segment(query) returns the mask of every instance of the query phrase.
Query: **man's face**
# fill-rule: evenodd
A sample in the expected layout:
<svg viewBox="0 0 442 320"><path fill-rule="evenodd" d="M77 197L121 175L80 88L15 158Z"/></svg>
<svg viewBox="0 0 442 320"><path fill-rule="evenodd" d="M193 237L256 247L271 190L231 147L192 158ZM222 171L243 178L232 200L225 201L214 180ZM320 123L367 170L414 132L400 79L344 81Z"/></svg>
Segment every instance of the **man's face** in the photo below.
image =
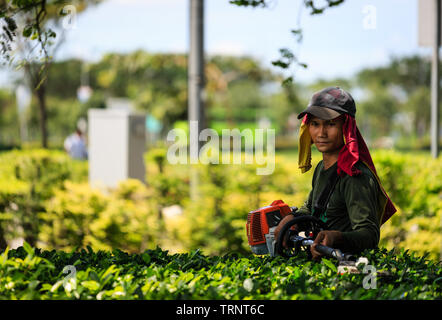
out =
<svg viewBox="0 0 442 320"><path fill-rule="evenodd" d="M308 129L314 144L321 153L339 153L344 144L343 134L342 127L344 123L344 117L340 116L334 119L330 120L323 120L312 116L308 124Z"/></svg>

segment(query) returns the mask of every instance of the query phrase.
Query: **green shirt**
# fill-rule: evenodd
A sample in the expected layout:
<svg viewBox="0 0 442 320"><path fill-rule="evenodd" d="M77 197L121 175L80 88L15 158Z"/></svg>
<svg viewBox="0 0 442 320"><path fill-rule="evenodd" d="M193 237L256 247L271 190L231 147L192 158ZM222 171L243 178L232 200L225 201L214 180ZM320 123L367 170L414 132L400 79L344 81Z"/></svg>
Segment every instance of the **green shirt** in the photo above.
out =
<svg viewBox="0 0 442 320"><path fill-rule="evenodd" d="M349 252L359 252L365 249L376 248L378 244L380 235L380 217L378 216L380 211L380 202L379 202L381 190L374 175L366 165L359 161L355 167L363 172L359 175L351 176L345 175L339 179L331 196L326 210L319 218L327 224L329 230L337 230L342 232L345 245L339 249ZM298 211L303 214L314 214L313 203L319 196L325 185L329 182L329 178L333 170L337 170L337 162L325 171L322 159L316 167L314 173L312 181L312 189L307 200Z"/></svg>

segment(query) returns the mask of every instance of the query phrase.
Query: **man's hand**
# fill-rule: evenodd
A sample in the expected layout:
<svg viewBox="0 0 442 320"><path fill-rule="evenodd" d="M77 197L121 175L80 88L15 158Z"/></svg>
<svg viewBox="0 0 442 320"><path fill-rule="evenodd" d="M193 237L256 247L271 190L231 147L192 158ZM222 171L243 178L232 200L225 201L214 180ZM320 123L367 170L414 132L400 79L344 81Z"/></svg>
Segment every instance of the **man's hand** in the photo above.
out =
<svg viewBox="0 0 442 320"><path fill-rule="evenodd" d="M319 244L330 247L334 248L337 246L341 245L343 240L342 233L339 231L330 230L327 230L319 232L314 242L310 247L310 250L312 255L312 259L316 261L320 260L322 256L322 254L317 251L316 250L316 246Z"/></svg>
<svg viewBox="0 0 442 320"><path fill-rule="evenodd" d="M279 234L284 225L295 218L291 213L283 218L276 228L274 232L275 239L277 242ZM285 239L283 239L283 247L287 248L287 245ZM297 225L292 226L296 229L297 229Z"/></svg>

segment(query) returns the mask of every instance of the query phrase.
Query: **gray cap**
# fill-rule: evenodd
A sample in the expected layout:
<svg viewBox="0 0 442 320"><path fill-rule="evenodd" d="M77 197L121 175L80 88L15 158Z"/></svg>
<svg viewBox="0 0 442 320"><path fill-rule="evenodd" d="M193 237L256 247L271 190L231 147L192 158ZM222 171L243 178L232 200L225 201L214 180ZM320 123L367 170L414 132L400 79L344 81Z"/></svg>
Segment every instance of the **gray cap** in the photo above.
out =
<svg viewBox="0 0 442 320"><path fill-rule="evenodd" d="M352 97L349 93L338 87L329 87L327 88L315 93L312 97L308 106L305 110L298 115L298 119L301 119L305 114L309 113L316 117L324 120L328 120L333 119L339 116L344 113L348 114L353 117L355 117L356 109L355 103Z"/></svg>

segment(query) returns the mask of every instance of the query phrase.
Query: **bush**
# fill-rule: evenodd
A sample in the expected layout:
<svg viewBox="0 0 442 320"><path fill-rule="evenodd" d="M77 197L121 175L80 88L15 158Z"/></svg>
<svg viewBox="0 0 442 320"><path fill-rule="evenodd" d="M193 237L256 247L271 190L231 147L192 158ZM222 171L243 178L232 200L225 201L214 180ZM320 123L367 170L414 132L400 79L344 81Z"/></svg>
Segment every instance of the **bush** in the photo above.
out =
<svg viewBox="0 0 442 320"><path fill-rule="evenodd" d="M277 155L275 170L271 175L260 176L256 174L257 165L197 165L193 166L199 178L198 199L190 198L190 166L168 164L164 147L159 147L146 154L146 185L134 180L124 181L116 190L108 190L106 194L91 189L87 184L87 162L73 161L60 151L35 150L4 152L0 156L0 247L5 248L8 241L21 236L33 245L38 244L45 248L71 249L90 245L97 249L119 248L131 252L139 252L157 245L175 252L184 252L202 247L209 255L219 255L234 251L243 254L249 253L245 229L246 216L249 211L265 206L277 199L281 199L291 206L301 206L306 199L311 188L313 169L302 175L297 167L297 154L285 152ZM432 159L428 154L412 154L378 150L371 153L382 183L399 211L381 227L380 247L411 249L420 254L428 252L431 259L440 259L442 203L442 159ZM165 216L162 211L173 205L179 205L183 212L172 217ZM319 162L321 155L313 151L313 167ZM102 203L98 208L94 202Z"/></svg>
<svg viewBox="0 0 442 320"><path fill-rule="evenodd" d="M86 300L143 299L321 299L384 299L403 300L420 299L424 300L441 299L442 269L439 265L422 257L418 257L403 251L398 254L385 250L363 252L370 264L379 271L384 271L384 275L377 274L373 289L364 289L364 279L367 275L362 272L358 274L338 274L335 261L323 259L321 263L309 261L302 255L289 259L266 257L231 255L219 257L210 257L197 250L182 254L171 254L158 248L137 254L129 254L120 250L94 252L91 248L71 252L34 249L26 243L18 249L0 252L0 299L82 299ZM70 270L69 274L62 272Z"/></svg>
<svg viewBox="0 0 442 320"><path fill-rule="evenodd" d="M43 211L43 202L51 197L55 191L63 187L63 182L71 177L72 168L71 163L66 155L57 151L40 150L38 149L30 151L19 151L15 150L4 154L0 157L0 177L2 181L0 185L0 208L1 222L0 229L8 232L9 238L22 237L27 241L33 245L37 242L41 221L39 217L40 212Z"/></svg>
<svg viewBox="0 0 442 320"><path fill-rule="evenodd" d="M380 177L385 189L399 211L381 228L381 237L380 246L390 249L395 248L409 249L421 254L429 253L431 258L440 259L442 235L442 158L432 159L428 154L407 154L395 152L377 151L373 156Z"/></svg>
<svg viewBox="0 0 442 320"><path fill-rule="evenodd" d="M67 181L63 190L58 190L46 204L43 216L44 223L40 235L41 242L39 243L41 247L69 250L76 248L83 248L89 245L99 249L107 249L118 248L134 252L139 252L147 248L156 246L154 244L158 237L159 228L156 212L150 204L149 194L145 186L137 180L130 179L122 183L109 195L104 195L101 191L92 189L87 183L78 184Z"/></svg>

